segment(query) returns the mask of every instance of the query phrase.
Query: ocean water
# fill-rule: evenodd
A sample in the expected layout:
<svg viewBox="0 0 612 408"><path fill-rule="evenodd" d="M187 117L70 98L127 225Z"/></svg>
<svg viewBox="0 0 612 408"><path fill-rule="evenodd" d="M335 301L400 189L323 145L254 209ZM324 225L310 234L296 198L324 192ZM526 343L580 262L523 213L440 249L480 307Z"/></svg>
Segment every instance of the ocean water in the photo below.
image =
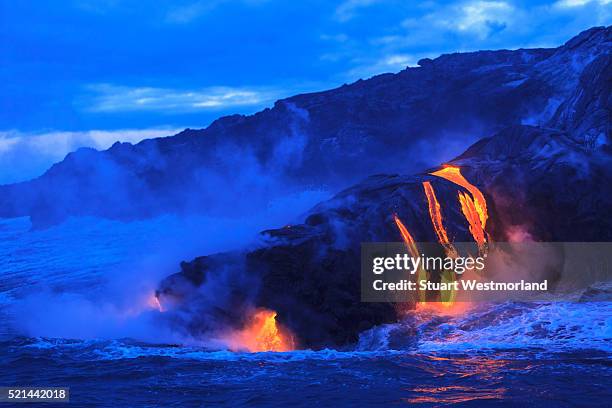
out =
<svg viewBox="0 0 612 408"><path fill-rule="evenodd" d="M42 231L31 231L28 219L0 220L0 386L70 386L72 406L180 407L225 405L230 406L377 406L381 404L433 406L609 406L612 399L612 304L604 302L576 303L572 302L480 304L460 313L446 314L428 308L408 313L400 322L367 330L353 347L337 350L250 353L212 350L197 342L182 340L160 324L159 312L149 301L158 279L176 270L177 261L200 254L244 246L262 225L237 219L215 220L204 218L187 221L169 217L154 220L125 223L88 219L73 219L64 224Z"/></svg>

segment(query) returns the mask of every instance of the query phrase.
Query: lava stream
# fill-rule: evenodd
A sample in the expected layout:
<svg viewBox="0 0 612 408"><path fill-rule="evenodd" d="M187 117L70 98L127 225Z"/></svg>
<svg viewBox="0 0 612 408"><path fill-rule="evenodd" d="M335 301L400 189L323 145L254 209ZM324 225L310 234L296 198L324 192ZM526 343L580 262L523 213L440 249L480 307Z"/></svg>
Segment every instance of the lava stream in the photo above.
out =
<svg viewBox="0 0 612 408"><path fill-rule="evenodd" d="M410 254L414 258L418 258L420 255L416 244L412 236L408 230L396 214L393 215L394 220L399 230L403 240ZM420 282L422 280L428 280L428 274L426 270L420 265L416 273L417 282ZM425 302L425 292L419 291L418 293L420 302ZM408 309L400 308L397 310L403 313L408 312Z"/></svg>
<svg viewBox="0 0 612 408"><path fill-rule="evenodd" d="M461 207L462 212L469 224L469 230L472 235L474 239L478 244L480 248L485 244L486 240L485 236L485 232L479 219L479 214L477 210L474 202L471 197L467 194L459 191L458 196Z"/></svg>
<svg viewBox="0 0 612 408"><path fill-rule="evenodd" d="M446 166L441 169L429 174L443 178L456 184L464 188L469 191L473 198L475 210L478 214L481 226L484 231L488 217L486 201L481 191L467 180L462 174L460 168L455 166Z"/></svg>
<svg viewBox="0 0 612 408"><path fill-rule="evenodd" d="M422 182L428 203L430 217L436 234L441 245L444 247L448 257L457 257L457 253L456 250L449 240L447 232L443 224L441 209L441 207L438 201L433 188L430 182Z"/></svg>
<svg viewBox="0 0 612 408"><path fill-rule="evenodd" d="M418 249L412 236L409 232L405 226L396 214L393 214L394 221L399 230L403 240L406 245L408 250L412 257L418 257L419 255Z"/></svg>
<svg viewBox="0 0 612 408"><path fill-rule="evenodd" d="M466 189L469 193L458 191L458 199L461 206L461 210L469 225L469 230L479 247L479 252L484 251L487 238L485 228L488 217L486 201L481 191L464 178L459 167L453 166L447 166L430 174L450 181ZM427 201L429 214L434 230L439 242L444 248L447 256L453 258L458 257L458 252L449 238L443 223L441 208L431 182L422 182ZM420 291L419 295L420 301L417 305L417 310L429 310L444 311L444 313L462 313L471 306L469 302L463 303L454 302L456 295L454 290L441 291L439 295L439 302L432 306L428 306L424 299L425 293ZM414 258L419 256L418 249L412 236L399 218L394 213L393 218L410 253ZM441 282L451 282L456 280L454 272L444 270L440 277ZM427 270L420 270L418 280L427 279L428 274Z"/></svg>

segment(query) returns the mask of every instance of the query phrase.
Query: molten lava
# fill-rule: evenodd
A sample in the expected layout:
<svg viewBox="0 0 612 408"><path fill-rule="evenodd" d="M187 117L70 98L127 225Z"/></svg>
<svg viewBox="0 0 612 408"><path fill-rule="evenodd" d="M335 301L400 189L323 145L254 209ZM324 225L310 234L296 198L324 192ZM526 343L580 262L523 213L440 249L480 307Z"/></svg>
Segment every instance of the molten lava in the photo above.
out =
<svg viewBox="0 0 612 408"><path fill-rule="evenodd" d="M287 330L279 325L276 320L277 312L267 309L257 309L250 318L245 328L229 336L229 348L236 351L245 349L251 352L275 351L280 352L295 350L295 343L293 335Z"/></svg>
<svg viewBox="0 0 612 408"><path fill-rule="evenodd" d="M433 188L430 182L422 182L428 203L430 217L436 234L441 245L444 246L446 252L449 257L456 257L457 253L453 245L450 243L447 232L443 224L441 209L441 207L438 201Z"/></svg>
<svg viewBox="0 0 612 408"><path fill-rule="evenodd" d="M458 196L461 207L462 212L469 224L469 230L473 237L480 247L484 245L486 241L485 232L480 221L479 214L477 210L474 202L471 197L467 194L459 191Z"/></svg>
<svg viewBox="0 0 612 408"><path fill-rule="evenodd" d="M443 301L439 302L425 302L417 303L416 308L416 312L420 314L431 314L445 316L455 316L462 315L466 314L469 310L473 308L473 304L470 302L459 301L457 302L446 302Z"/></svg>
<svg viewBox="0 0 612 408"><path fill-rule="evenodd" d="M430 174L450 181L466 189L469 193L458 191L458 199L461 206L461 210L469 225L469 231L478 245L481 253L486 250L485 245L487 238L485 228L488 217L486 201L481 191L464 178L459 167L453 166L447 166ZM431 183L426 181L422 183L428 204L429 215L436 235L440 244L444 247L447 257L458 258L458 252L449 238L443 223L441 207ZM425 293L419 292L420 301L417 305L417 311L433 311L439 314L462 314L472 305L468 302L459 303L455 302L456 293L453 289L439 292L439 302L429 306L424 297ZM414 257L419 256L418 248L412 236L398 217L394 213L393 218L410 253ZM440 283L452 282L457 278L452 270L446 270L441 273ZM427 279L428 272L424 270L419 270L418 280Z"/></svg>
<svg viewBox="0 0 612 408"><path fill-rule="evenodd" d="M405 226L396 214L393 215L394 220L399 230L403 240L406 245L408 250L413 257L418 257L419 253L414 240L412 236L409 232Z"/></svg>
<svg viewBox="0 0 612 408"><path fill-rule="evenodd" d="M409 252L412 257L416 258L420 256L418 248L412 236L408 230L396 214L393 215L394 220L399 230L403 240ZM419 266L417 272L416 271L417 282L428 279L428 274L426 270ZM419 301L424 302L425 300L425 293L419 290ZM397 307L398 312L403 313L407 312L409 310L401 307Z"/></svg>
<svg viewBox="0 0 612 408"><path fill-rule="evenodd" d="M485 229L488 216L486 201L481 191L475 186L470 183L461 173L461 168L454 166L446 166L430 174L439 177L443 178L456 184L464 188L469 191L473 198L474 203L474 207L478 215L482 229Z"/></svg>

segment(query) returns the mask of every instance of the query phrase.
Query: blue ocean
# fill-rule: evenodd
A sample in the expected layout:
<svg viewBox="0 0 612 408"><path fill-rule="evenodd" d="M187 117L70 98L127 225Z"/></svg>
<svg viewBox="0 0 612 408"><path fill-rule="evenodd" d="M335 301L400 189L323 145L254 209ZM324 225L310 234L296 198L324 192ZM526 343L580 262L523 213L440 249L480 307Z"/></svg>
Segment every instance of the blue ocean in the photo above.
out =
<svg viewBox="0 0 612 408"><path fill-rule="evenodd" d="M163 314L150 300L158 280L175 268L178 261L198 253L226 250L252 243L259 224L245 220L196 218L187 221L168 216L146 221L121 222L88 218L73 218L63 224L43 230L33 230L27 218L0 220L0 272L3 277L0 289L0 384L28 386L70 386L71 406L129 407L255 406L370 406L389 405L446 406L609 406L612 399L612 304L605 302L578 302L561 300L544 303L521 303L477 304L462 312L446 314L426 309L408 312L400 322L376 327L361 333L358 343L340 350L333 350L247 353L211 347L207 339L183 338L164 325ZM187 246L180 236L202 236ZM214 245L205 238L215 235Z"/></svg>

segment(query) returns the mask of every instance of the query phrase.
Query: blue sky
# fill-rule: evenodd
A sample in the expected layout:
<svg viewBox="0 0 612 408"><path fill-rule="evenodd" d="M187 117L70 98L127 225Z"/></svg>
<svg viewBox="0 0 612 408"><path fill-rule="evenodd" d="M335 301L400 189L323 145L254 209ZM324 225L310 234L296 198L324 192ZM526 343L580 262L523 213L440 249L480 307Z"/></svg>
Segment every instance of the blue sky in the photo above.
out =
<svg viewBox="0 0 612 408"><path fill-rule="evenodd" d="M427 1L421 2L386 0L304 1L262 0L184 0L176 1L112 0L20 1L0 0L0 183L28 177L82 144L104 149L115 140L137 141L144 137L164 135L185 127L204 127L219 116L230 113L252 113L272 104L276 99L302 92L331 88L379 73L398 71L424 57L435 57L441 53L485 49L558 46L580 31L595 25L609 25L612 18L612 0L509 1ZM25 152L36 155L41 165L20 168L17 159L9 156Z"/></svg>

